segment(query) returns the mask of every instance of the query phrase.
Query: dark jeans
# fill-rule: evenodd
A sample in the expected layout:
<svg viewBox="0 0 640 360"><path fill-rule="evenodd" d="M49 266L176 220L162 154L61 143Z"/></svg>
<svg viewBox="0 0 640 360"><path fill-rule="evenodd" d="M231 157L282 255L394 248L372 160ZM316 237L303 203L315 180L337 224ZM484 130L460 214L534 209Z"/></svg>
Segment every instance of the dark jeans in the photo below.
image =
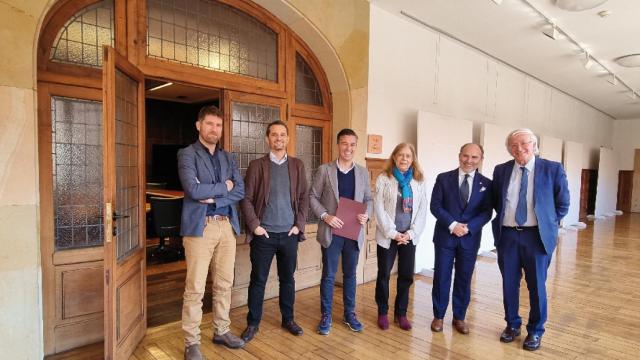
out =
<svg viewBox="0 0 640 360"><path fill-rule="evenodd" d="M406 245L400 245L392 239L389 250L377 245L377 256L378 268L375 293L375 297L378 308L378 314L383 315L388 313L389 283L390 275L397 253L398 259L397 290L394 306L394 315L401 316L406 316L409 299L409 291L413 282L413 278L415 265L415 255L416 247L411 241Z"/></svg>
<svg viewBox="0 0 640 360"><path fill-rule="evenodd" d="M247 321L248 325L257 325L261 322L265 288L274 254L276 257L279 282L279 304L283 322L294 320L295 284L294 273L296 269L298 242L299 235L288 236L288 232L282 233L269 233L269 238L262 236L255 236L250 243L250 258L252 266L248 294L248 308Z"/></svg>
<svg viewBox="0 0 640 360"><path fill-rule="evenodd" d="M322 255L323 269L320 287L321 299L321 312L324 314L332 314L333 293L336 273L340 256L342 255L343 288L344 315L355 311L356 281L356 270L359 254L359 250L357 241L347 239L333 235L331 245L327 248L322 247Z"/></svg>

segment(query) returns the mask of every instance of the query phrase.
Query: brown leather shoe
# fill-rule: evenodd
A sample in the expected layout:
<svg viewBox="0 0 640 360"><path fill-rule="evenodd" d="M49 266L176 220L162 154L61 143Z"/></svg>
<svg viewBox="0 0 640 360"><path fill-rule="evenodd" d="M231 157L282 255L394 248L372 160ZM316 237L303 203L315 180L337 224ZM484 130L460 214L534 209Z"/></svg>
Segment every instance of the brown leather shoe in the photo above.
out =
<svg viewBox="0 0 640 360"><path fill-rule="evenodd" d="M434 332L441 332L443 329L443 319L434 318L431 324L431 330Z"/></svg>
<svg viewBox="0 0 640 360"><path fill-rule="evenodd" d="M258 332L259 330L259 326L257 325L248 325L246 329L242 332L241 336L242 340L246 343L252 340Z"/></svg>
<svg viewBox="0 0 640 360"><path fill-rule="evenodd" d="M242 348L245 344L245 341L238 337L232 334L231 331L229 331L222 335L215 335L213 339L213 343L218 344L224 345L229 348L234 349Z"/></svg>
<svg viewBox="0 0 640 360"><path fill-rule="evenodd" d="M204 358L201 353L199 346L199 344L191 344L193 345L185 346L184 357L185 360L203 360Z"/></svg>
<svg viewBox="0 0 640 360"><path fill-rule="evenodd" d="M295 321L291 320L290 321L282 322L281 326L293 335L298 336L304 335L303 334L303 330Z"/></svg>
<svg viewBox="0 0 640 360"><path fill-rule="evenodd" d="M461 320L453 319L452 324L453 326L459 333L464 334L468 334L469 332L469 328L465 321L463 320Z"/></svg>

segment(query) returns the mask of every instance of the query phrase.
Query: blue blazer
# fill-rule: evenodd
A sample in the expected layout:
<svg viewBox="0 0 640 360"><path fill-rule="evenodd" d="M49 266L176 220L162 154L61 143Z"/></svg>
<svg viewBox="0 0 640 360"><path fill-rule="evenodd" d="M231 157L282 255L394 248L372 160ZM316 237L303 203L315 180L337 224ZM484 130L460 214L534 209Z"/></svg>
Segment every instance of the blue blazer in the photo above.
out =
<svg viewBox="0 0 640 360"><path fill-rule="evenodd" d="M461 246L465 249L479 249L483 226L490 220L493 212L491 190L492 190L491 181L477 171L473 179L471 194L468 204L464 207L459 195L458 174L458 168L438 175L433 189L430 208L432 213L437 219L434 231L433 240L436 246L451 248L455 247L459 238ZM449 226L454 221L468 224L469 233L460 238L450 233Z"/></svg>
<svg viewBox="0 0 640 360"><path fill-rule="evenodd" d="M557 244L557 238L560 221L568 212L570 201L567 179L563 168L560 163L536 157L534 175L534 210L538 223L539 234L547 254L551 255ZM494 205L497 215L492 222L495 245L499 244L501 233L508 187L514 164L514 159L495 167L493 175L493 185Z"/></svg>
<svg viewBox="0 0 640 360"><path fill-rule="evenodd" d="M207 204L200 203L199 200L214 198L217 206L222 207L229 205L231 209L231 224L235 233L240 234L239 220L236 205L244 196L244 183L233 155L221 149L216 151L220 164L221 177L222 181L218 183L213 183L214 175L209 155L199 140L178 152L178 168L180 180L185 194L183 202L183 208L181 222L181 236L203 236L207 208ZM234 188L229 192L225 184L225 180L233 180Z"/></svg>

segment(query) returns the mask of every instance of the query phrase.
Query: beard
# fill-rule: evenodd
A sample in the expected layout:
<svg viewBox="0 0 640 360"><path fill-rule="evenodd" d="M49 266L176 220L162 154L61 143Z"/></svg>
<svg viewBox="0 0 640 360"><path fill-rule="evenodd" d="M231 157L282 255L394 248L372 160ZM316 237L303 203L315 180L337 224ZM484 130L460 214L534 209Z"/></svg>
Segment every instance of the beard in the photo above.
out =
<svg viewBox="0 0 640 360"><path fill-rule="evenodd" d="M208 133L206 134L202 134L201 136L203 140L210 144L217 144L220 138L217 134L213 133Z"/></svg>

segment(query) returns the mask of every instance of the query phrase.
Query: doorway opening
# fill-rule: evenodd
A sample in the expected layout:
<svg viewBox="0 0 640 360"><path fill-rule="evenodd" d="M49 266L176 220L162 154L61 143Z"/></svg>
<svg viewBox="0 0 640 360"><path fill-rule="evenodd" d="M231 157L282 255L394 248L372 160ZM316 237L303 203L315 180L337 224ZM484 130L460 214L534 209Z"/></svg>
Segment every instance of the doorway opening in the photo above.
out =
<svg viewBox="0 0 640 360"><path fill-rule="evenodd" d="M146 202L146 237L147 323L149 328L180 320L186 272L182 242L180 235L180 217L184 193L179 180L177 156L178 151L196 141L198 134L194 124L199 110L206 105L214 105L220 107L220 89L199 87L155 79L145 79L145 112L146 134L145 138ZM211 312L211 291L210 284L203 300L205 313Z"/></svg>

